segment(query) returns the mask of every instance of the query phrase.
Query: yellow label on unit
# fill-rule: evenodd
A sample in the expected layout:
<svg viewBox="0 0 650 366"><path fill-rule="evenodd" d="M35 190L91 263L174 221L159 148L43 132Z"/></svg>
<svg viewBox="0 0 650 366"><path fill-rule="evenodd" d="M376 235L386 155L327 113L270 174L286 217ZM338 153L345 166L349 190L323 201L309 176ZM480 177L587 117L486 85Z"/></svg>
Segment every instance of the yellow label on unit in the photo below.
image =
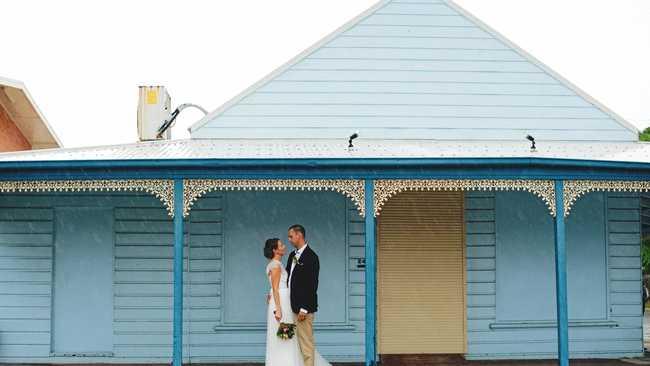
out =
<svg viewBox="0 0 650 366"><path fill-rule="evenodd" d="M147 104L156 104L158 100L157 93L158 95L158 91L155 89L151 89L147 90L147 96L146 101L147 99Z"/></svg>

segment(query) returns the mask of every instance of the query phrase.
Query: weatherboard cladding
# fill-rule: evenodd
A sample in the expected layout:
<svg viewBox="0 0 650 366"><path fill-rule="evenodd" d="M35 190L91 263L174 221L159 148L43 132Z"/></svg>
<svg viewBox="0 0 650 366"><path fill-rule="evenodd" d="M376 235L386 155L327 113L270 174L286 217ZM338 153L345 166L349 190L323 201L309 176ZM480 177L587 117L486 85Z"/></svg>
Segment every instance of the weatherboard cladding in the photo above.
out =
<svg viewBox="0 0 650 366"><path fill-rule="evenodd" d="M114 257L113 286L113 299L112 330L96 329L113 333L113 356L100 358L107 362L156 362L168 361L172 351L173 237L173 223L158 200L148 194L136 193L83 192L79 193L13 193L0 196L0 319L0 362L52 362L50 352L57 338L67 334L55 334L52 325L54 243L56 207L107 207L113 209L114 243L104 243L113 246ZM185 225L186 241L184 255L184 355L194 362L203 362L260 359L263 355L264 334L258 331L237 330L217 333L212 329L222 318L223 221L224 217L223 192L208 192L195 203ZM339 360L360 360L363 354L364 320L364 271L356 265L364 256L364 222L351 202L346 201L348 247L349 323L355 329L319 333L319 340L330 355L335 354ZM77 357L57 357L58 362L79 362Z"/></svg>
<svg viewBox="0 0 650 366"><path fill-rule="evenodd" d="M556 329L551 327L507 327L500 329L493 329L489 326L498 322L498 290L503 291L497 280L497 271L507 271L507 267L516 268L516 264L507 263L498 257L499 233L495 201L500 193L488 192L467 192L465 202L466 240L467 246L467 289L468 359L547 358L555 358L557 353ZM612 193L591 193L602 197L585 198L603 200L606 223L604 228L607 256L606 304L599 304L607 308L605 321L615 322L617 326L579 326L570 328L570 346L572 358L613 358L642 355L642 323L640 289L641 284L639 218L639 201L637 193ZM524 294L510 297L509 301L521 302L519 298ZM530 284L528 292L536 291L536 285ZM574 308L569 312L578 313L584 310ZM572 215L581 215L579 206ZM595 288L606 284L594 283ZM581 287L578 291L590 291Z"/></svg>
<svg viewBox="0 0 650 366"><path fill-rule="evenodd" d="M114 207L114 302L113 326L114 359L132 362L167 358L171 355L172 224L164 209L154 197L138 193L21 193L1 195L0 200L0 294L0 362L34 362L48 359L52 340L59 336L51 332L52 282L55 206ZM554 357L554 329L489 329L497 317L496 250L498 243L495 208L495 192L467 192L465 204L467 255L467 284L468 358ZM640 288L639 199L636 193L592 193L605 196L606 204L608 320L616 322L618 327L572 327L572 354L578 357L613 357L640 354L642 343ZM244 330L232 334L214 333L211 327L221 319L221 294L220 289L223 252L223 193L210 192L195 204L186 226L188 243L186 249L186 285L185 310L186 354L195 361L251 359L250 349L229 347L232 341L251 339L255 342L262 341ZM331 352L354 359L362 356L363 345L358 343L334 346L334 338L364 333L364 271L357 266L358 260L364 258L364 223L352 205L347 203L348 216L349 304L350 323L356 327L353 331L322 333L319 338ZM572 215L581 215L578 208ZM260 347L253 351L259 356Z"/></svg>
<svg viewBox="0 0 650 366"><path fill-rule="evenodd" d="M341 138L359 130L361 137L388 139L522 139L527 133L544 140L584 140L629 141L638 139L636 130L614 114L453 3L439 0L413 2L393 0L381 2L191 127L193 138L282 138L299 136L303 138Z"/></svg>

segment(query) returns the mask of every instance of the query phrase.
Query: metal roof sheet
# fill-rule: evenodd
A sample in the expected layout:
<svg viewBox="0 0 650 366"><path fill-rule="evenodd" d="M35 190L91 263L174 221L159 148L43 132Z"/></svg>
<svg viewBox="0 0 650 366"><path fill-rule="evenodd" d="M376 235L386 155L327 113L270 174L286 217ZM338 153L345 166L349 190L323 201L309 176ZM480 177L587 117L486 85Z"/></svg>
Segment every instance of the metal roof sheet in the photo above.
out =
<svg viewBox="0 0 650 366"><path fill-rule="evenodd" d="M352 159L393 158L550 158L650 163L650 143L638 142L573 142L537 141L537 150L531 153L529 141L490 141L370 140L361 138L356 140L353 149L348 149L346 139L329 140L290 140L258 139L252 140L210 139L188 139L142 142L127 144L71 148L58 148L19 152L0 153L0 162L19 161L74 161L78 160L189 159L307 159L348 158Z"/></svg>

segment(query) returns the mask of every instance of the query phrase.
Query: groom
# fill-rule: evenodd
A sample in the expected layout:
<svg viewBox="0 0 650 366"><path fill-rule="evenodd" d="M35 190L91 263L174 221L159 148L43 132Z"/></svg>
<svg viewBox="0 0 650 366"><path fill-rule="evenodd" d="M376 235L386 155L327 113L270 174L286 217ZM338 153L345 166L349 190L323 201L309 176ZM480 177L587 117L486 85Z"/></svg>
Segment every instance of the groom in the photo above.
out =
<svg viewBox="0 0 650 366"><path fill-rule="evenodd" d="M305 239L305 230L303 226L297 224L291 226L288 231L288 239L295 248L288 258L286 269L289 274L288 283L290 290L290 297L292 310L296 315L298 320L297 325L297 332L298 340L304 360L304 366L314 366L314 359L315 349L313 331L314 314L317 310L317 294L319 270L319 260L317 255L308 245Z"/></svg>

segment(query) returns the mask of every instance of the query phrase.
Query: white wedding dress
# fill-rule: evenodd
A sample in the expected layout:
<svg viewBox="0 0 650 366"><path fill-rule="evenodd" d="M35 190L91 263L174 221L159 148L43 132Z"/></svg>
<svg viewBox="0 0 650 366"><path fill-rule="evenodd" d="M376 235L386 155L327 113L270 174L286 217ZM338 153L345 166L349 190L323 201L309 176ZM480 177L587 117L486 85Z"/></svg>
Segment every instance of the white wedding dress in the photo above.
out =
<svg viewBox="0 0 650 366"><path fill-rule="evenodd" d="M266 351L266 366L304 366L304 362L297 338L297 334L289 340L282 340L276 334L279 324L275 318L273 312L276 306L274 301L272 287L270 291L271 297L267 311L267 328ZM271 279L270 275L271 269L277 266L281 268L281 275L279 287L280 303L282 310L282 317L281 322L288 323L295 323L296 319L291 309L290 298L290 291L287 285L288 274L281 262L276 260L271 260L266 268L266 273L271 285ZM315 349L314 366L332 366Z"/></svg>

